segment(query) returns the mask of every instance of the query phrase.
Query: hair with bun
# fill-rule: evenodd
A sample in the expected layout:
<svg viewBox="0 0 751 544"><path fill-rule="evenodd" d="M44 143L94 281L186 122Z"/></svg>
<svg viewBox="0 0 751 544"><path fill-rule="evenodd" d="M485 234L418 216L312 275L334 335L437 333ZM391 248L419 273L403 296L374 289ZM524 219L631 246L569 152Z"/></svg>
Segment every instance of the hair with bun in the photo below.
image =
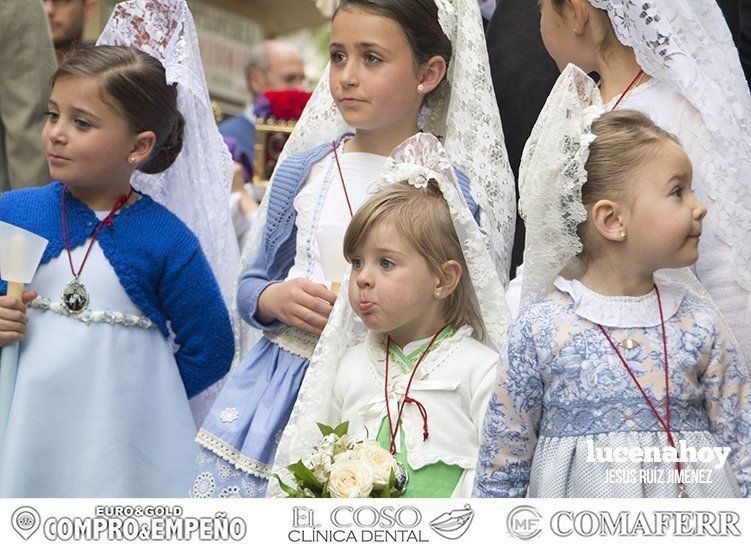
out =
<svg viewBox="0 0 751 544"><path fill-rule="evenodd" d="M127 121L134 134L149 130L156 134L156 142L149 158L138 170L148 174L160 173L170 167L182 149L183 133L185 122L177 107L177 84L167 85L164 67L157 59L137 49L121 46L99 46L81 49L63 62L51 78L52 86L59 79L70 77L95 77L101 82L102 99L117 109Z"/></svg>

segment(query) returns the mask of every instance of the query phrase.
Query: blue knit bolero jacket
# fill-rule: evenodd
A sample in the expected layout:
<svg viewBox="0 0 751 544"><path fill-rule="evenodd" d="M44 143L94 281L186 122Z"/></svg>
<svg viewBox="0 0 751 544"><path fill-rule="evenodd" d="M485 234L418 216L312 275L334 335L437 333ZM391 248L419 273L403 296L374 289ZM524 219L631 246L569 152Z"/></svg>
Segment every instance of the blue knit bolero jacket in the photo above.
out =
<svg viewBox="0 0 751 544"><path fill-rule="evenodd" d="M127 294L138 308L156 324L166 338L172 332L178 348L175 357L188 397L192 397L220 379L229 370L234 351L233 335L229 315L216 280L196 237L185 224L167 209L143 193L141 198L121 211L112 219L112 226L104 226L96 239ZM55 181L47 186L13 191L0 195L0 220L22 228L46 238L49 242L42 258L44 264L59 256L65 249L61 213L61 203L64 186ZM66 214L71 249L82 245L91 237L99 221L95 213L69 193L66 197ZM0 294L6 294L7 283L0 280Z"/></svg>

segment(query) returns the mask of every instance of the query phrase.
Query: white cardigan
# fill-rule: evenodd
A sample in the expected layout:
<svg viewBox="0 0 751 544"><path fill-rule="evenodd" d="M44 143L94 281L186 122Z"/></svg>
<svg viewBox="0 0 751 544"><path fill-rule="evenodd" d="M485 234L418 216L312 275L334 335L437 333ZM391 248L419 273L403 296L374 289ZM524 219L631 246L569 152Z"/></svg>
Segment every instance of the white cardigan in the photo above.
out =
<svg viewBox="0 0 751 544"><path fill-rule="evenodd" d="M471 337L472 329L465 325L443 341L427 355L419 367L411 385L410 395L421 403L427 411L429 438L423 442L423 420L416 405L410 404L405 406L402 417L409 466L414 470L439 461L465 469L454 496L470 496L478 454L481 428L495 378L498 354ZM349 434L358 439L369 437L375 439L387 413L384 388L385 344L383 335L370 332L365 342L348 350L342 359L335 382L331 423L349 421ZM397 418L397 403L402 401L409 377L394 362L390 362L389 375L389 397L392 422ZM397 436L397 451L401 450L400 440Z"/></svg>

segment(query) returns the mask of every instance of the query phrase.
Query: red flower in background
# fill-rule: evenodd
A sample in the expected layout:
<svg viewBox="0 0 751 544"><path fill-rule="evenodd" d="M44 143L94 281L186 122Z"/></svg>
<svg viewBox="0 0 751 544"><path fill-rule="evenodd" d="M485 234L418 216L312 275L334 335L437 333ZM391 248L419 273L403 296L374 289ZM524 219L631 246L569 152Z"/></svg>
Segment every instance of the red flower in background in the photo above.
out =
<svg viewBox="0 0 751 544"><path fill-rule="evenodd" d="M270 116L278 120L291 121L295 121L299 119L307 103L311 96L311 93L299 90L282 90L278 91L269 91L264 93L256 109L256 113L261 117L266 118Z"/></svg>

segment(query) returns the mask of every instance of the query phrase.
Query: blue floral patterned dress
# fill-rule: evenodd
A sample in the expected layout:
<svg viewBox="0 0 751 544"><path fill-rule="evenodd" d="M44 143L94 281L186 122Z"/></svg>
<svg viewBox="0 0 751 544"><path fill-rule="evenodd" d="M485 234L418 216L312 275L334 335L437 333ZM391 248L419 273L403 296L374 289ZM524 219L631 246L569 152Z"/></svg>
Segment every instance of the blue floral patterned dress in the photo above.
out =
<svg viewBox="0 0 751 544"><path fill-rule="evenodd" d="M656 454L668 445L666 433L597 324L601 324L615 343L634 346L618 348L663 420L665 411L665 385L662 332L655 291L640 297L605 297L586 288L583 283L557 278L556 291L524 308L510 330L507 347L502 351L497 384L486 413L474 492L477 497L677 497L679 492L674 462ZM718 456L707 463L703 457L683 464L682 480L690 497L747 497L751 488L751 392L746 368L735 352L715 310L689 296L681 286L658 283L664 312L669 368L671 427L676 445L707 453L716 448L731 448L723 464ZM641 446L644 457L607 457L606 452L625 451Z"/></svg>

